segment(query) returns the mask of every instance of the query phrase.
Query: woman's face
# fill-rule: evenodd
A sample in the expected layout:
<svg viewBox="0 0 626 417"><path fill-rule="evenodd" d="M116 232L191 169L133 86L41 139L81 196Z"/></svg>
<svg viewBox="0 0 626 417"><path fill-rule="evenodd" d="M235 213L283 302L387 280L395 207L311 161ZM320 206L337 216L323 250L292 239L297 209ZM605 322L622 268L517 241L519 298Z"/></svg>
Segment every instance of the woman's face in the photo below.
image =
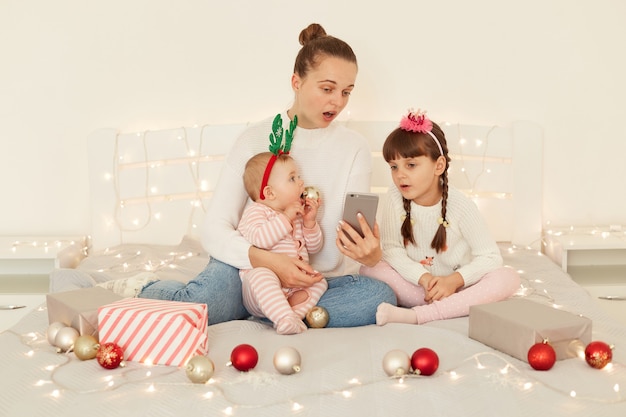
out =
<svg viewBox="0 0 626 417"><path fill-rule="evenodd" d="M310 70L304 79L295 73L292 78L292 87L295 93L294 105L290 110L290 117L296 114L298 118L298 126L309 129L327 127L347 105L351 92L354 88L357 72L357 65L341 58L331 57L325 57L320 62L317 68Z"/></svg>

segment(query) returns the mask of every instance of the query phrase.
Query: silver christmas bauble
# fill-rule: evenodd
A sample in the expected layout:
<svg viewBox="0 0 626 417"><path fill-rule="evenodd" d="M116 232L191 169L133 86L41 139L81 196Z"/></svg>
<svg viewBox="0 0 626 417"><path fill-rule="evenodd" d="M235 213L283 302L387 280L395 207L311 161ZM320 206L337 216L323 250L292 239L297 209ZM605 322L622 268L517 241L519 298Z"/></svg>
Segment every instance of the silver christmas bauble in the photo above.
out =
<svg viewBox="0 0 626 417"><path fill-rule="evenodd" d="M407 353L401 350L391 350L384 356L382 365L385 372L388 376L394 376L399 377L409 373L410 365L410 358Z"/></svg>
<svg viewBox="0 0 626 417"><path fill-rule="evenodd" d="M50 345L55 346L55 339L58 332L61 328L67 327L68 326L61 322L56 321L58 322L53 322L48 326L47 331L47 339Z"/></svg>
<svg viewBox="0 0 626 417"><path fill-rule="evenodd" d="M189 360L186 365L185 369L187 377L194 383L204 384L211 378L214 372L214 364L211 359L205 356L201 355L196 355Z"/></svg>
<svg viewBox="0 0 626 417"><path fill-rule="evenodd" d="M301 369L301 357L299 352L295 348L291 347L283 347L278 349L275 353L273 361L274 366L278 372L285 375L290 375L299 372Z"/></svg>
<svg viewBox="0 0 626 417"><path fill-rule="evenodd" d="M75 329L71 327L64 327L59 329L56 335L54 344L60 351L65 352L71 349L74 345L76 341L79 336L79 332Z"/></svg>

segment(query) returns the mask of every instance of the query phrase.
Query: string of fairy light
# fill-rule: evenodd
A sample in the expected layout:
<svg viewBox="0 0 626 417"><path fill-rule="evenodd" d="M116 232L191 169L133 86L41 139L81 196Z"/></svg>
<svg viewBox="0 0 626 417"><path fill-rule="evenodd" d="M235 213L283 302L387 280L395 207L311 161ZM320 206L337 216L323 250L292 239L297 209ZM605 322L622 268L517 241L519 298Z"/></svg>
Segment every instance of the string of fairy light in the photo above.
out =
<svg viewBox="0 0 626 417"><path fill-rule="evenodd" d="M187 127L180 127L174 138L184 146L185 156L150 160L149 155L149 146L150 136L153 132L149 130L125 135L138 138L141 144L137 153L130 158L120 152L122 133L116 131L111 172L103 172L103 179L111 184L116 198L111 218L116 227L109 229L120 234L138 232L150 226L153 221L173 221L180 222L181 218L164 220L160 211L154 209L155 204L182 201L188 201L190 208L186 221L188 232L193 235L197 225L194 221L199 211L201 216L207 211L206 203L212 194L210 181L201 177L200 164L205 163L220 163L225 159L225 154L209 154L204 148L206 144L205 131L210 125L195 126L191 127L198 132L198 141L195 147L190 143ZM86 236L83 240L40 237L17 238L9 241L5 239L1 242L9 246L5 248L6 256L19 257L23 252L36 257L39 250L42 255L54 254L66 246L85 243L81 250L85 256L89 252L90 236ZM155 183L156 171L163 168L182 164L188 169L193 186L191 191L161 194L159 184ZM122 198L121 173L130 170L137 172L143 171L143 185L135 195L126 198ZM124 217L125 208L135 208L139 206L145 207L144 216L136 216L137 210L133 210L133 218ZM116 253L121 257L128 254ZM150 271L153 267L145 265ZM185 252L180 256L188 256Z"/></svg>
<svg viewBox="0 0 626 417"><path fill-rule="evenodd" d="M80 250L86 255L89 251L90 235L79 239L74 238L70 239L50 238L43 237L35 238L19 238L13 239L5 243L4 252L17 255L24 251L39 251L44 255L51 253L56 253L59 249L68 245L75 245L80 244L84 246ZM570 243L574 245L576 237L585 236L591 237L601 242L608 239L616 239L624 246L626 246L626 230L618 229L613 229L609 226L558 226L552 227L549 221L547 224L548 228L544 230L542 242L545 247L545 236L571 237ZM530 242L528 246L532 246L534 242ZM114 249L108 248L107 251L111 251Z"/></svg>
<svg viewBox="0 0 626 417"><path fill-rule="evenodd" d="M193 149L188 138L188 129L184 127L179 128L180 132L175 138L184 145L186 157L150 160L148 154L147 136L152 132L148 130L136 134L141 140L143 161L125 162L125 156L120 154L120 133L116 133L115 142L113 168L114 173L112 179L116 200L114 218L116 225L121 232L137 232L147 227L153 219L158 220L162 219L160 213L154 212L153 204L157 202L166 201L188 200L192 209L188 218L189 227L193 228L197 226L191 223L194 216L194 210L199 209L204 213L206 212L205 200L211 197L212 193L208 190L209 186L206 180L200 179L200 163L209 162L223 161L225 155L203 155L203 148L205 136L204 131L210 125L204 125L199 128L199 138L197 149ZM194 186L191 192L160 194L158 185L153 183L152 176L153 171L160 168L179 164L183 164L187 166ZM144 184L141 196L126 198L121 198L120 172L129 169L144 169ZM137 205L144 204L148 211L143 220L136 218L131 220L132 227L125 226L122 217L123 209L129 205Z"/></svg>
<svg viewBox="0 0 626 417"><path fill-rule="evenodd" d="M27 237L25 238L14 239L9 242L9 252L16 254L22 248L40 250L45 254L56 251L68 245L75 245L86 240L84 239L79 239L79 240L72 238L68 239L60 238L46 239L48 238L31 238Z"/></svg>
<svg viewBox="0 0 626 417"><path fill-rule="evenodd" d="M470 186L464 192L468 194L471 198L476 198L480 196L504 199L511 199L512 195L510 192L499 192L493 193L479 192L478 182L485 175L491 174L491 170L486 163L491 162L511 165L511 158L489 158L486 153L489 148L489 139L497 126L494 125L489 127L483 138L473 140L475 148L482 151L475 157L464 151L466 146L471 142L462 134L462 128L460 124L454 124L458 136L459 154L450 153L453 165L460 164L461 166L460 171ZM480 162L481 170L472 178L470 178L466 163L477 160ZM447 122L446 126L452 125Z"/></svg>

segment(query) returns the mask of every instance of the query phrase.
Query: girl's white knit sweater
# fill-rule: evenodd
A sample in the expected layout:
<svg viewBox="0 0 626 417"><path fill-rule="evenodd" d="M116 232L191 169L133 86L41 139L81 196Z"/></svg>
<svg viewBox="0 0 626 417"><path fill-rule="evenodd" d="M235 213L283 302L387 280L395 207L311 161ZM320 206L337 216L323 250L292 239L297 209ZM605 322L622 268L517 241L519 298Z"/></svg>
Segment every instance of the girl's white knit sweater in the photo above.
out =
<svg viewBox="0 0 626 417"><path fill-rule="evenodd" d="M423 273L429 272L435 276L446 276L458 271L463 277L465 287L477 282L483 275L502 266L503 261L498 246L489 231L486 222L475 203L468 198L460 191L450 186L448 195L446 220L450 223L447 232L447 250L438 254L431 247L431 242L439 225L438 220L441 216L441 200L437 205L425 207L411 202L411 215L416 245L410 244L404 247L400 229L405 215L401 193L393 186L383 200L381 220L381 242L383 250L383 258L401 275L407 280L416 284Z"/></svg>

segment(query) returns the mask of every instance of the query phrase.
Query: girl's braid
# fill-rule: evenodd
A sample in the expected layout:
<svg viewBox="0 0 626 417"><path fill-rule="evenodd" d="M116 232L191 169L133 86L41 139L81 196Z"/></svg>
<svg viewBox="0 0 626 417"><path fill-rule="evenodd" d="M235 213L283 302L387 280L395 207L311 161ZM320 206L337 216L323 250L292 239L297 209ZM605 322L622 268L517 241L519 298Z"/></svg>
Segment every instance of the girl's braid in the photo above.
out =
<svg viewBox="0 0 626 417"><path fill-rule="evenodd" d="M446 227L444 224L440 224L434 237L431 243L431 247L438 253L446 250ZM442 203L441 218L445 220L447 212L448 184L448 174L447 168L441 176L442 188Z"/></svg>
<svg viewBox="0 0 626 417"><path fill-rule="evenodd" d="M410 243L415 244L415 240L413 232L411 217L411 201L407 199L403 198L403 205L405 213L405 218L402 224L401 229L401 233L404 239L404 246L406 246Z"/></svg>

